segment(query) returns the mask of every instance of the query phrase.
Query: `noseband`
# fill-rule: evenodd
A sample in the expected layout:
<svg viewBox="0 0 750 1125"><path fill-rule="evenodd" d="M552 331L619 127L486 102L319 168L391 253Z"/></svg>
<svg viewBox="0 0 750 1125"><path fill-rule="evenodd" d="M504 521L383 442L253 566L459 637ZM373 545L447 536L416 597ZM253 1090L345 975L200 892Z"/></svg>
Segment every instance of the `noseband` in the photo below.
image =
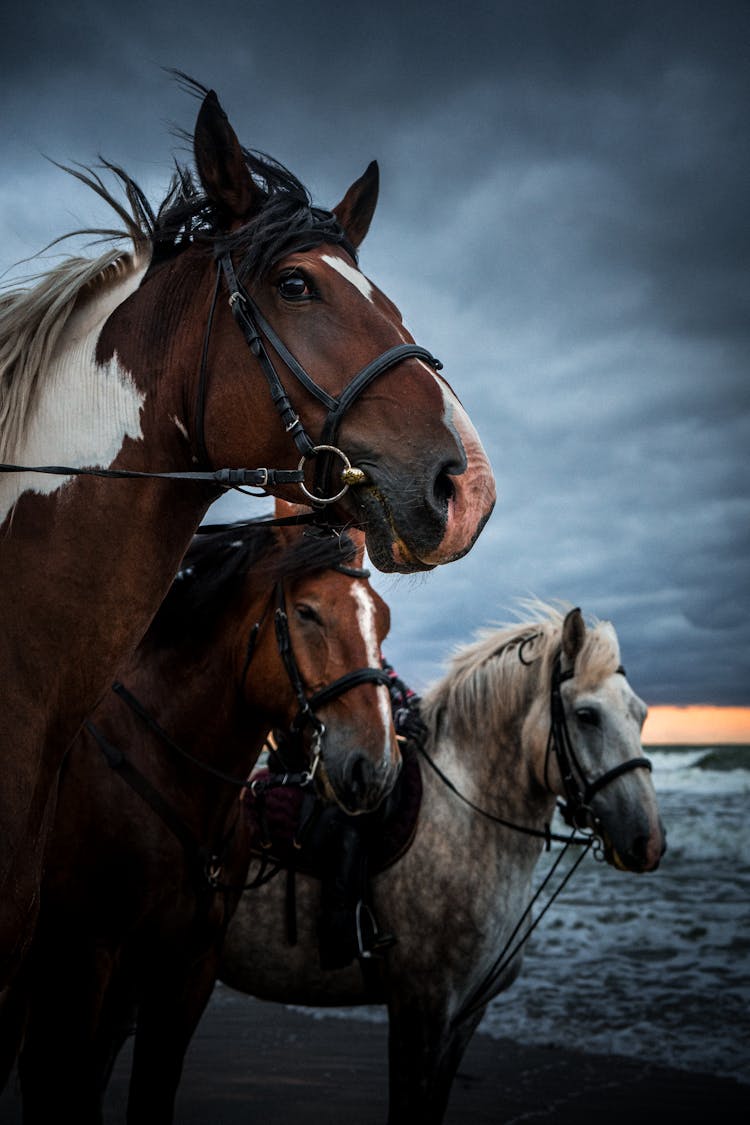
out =
<svg viewBox="0 0 750 1125"><path fill-rule="evenodd" d="M419 358L437 371L443 366L429 351L414 343L405 343L391 347L363 367L349 382L339 397L332 396L312 378L281 340L240 282L229 253L220 256L215 289L204 340L196 412L196 440L201 458L208 463L204 432L205 404L208 373L207 365L208 345L216 302L222 275L228 288L230 308L253 354L258 360L269 387L272 400L286 430L292 437L301 457L297 468L300 475L306 461L322 453L326 455L317 462L313 491L308 490L303 479L298 483L306 497L315 505L331 504L340 499L351 484L363 483L366 478L363 471L352 466L348 458L335 444L342 419L354 402L375 379L405 359ZM264 337L289 371L303 387L328 410L318 445L313 442L293 407L264 342ZM325 496L331 474L331 462L336 456L342 461L341 479L343 487L331 495Z"/></svg>
<svg viewBox="0 0 750 1125"><path fill-rule="evenodd" d="M544 769L545 784L549 787L548 776L549 759L552 752L556 755L566 800L559 802L560 812L569 825L579 828L587 828L586 819L591 816L596 824L598 819L589 804L594 795L619 777L635 769L652 770L652 763L646 757L637 757L626 760L592 780L588 780L577 756L568 730L561 690L562 683L574 678L574 670L561 671L561 652L557 653L552 672L550 706L550 727ZM615 671L625 676L625 669L620 665Z"/></svg>
<svg viewBox="0 0 750 1125"><path fill-rule="evenodd" d="M346 673L310 696L306 694L304 685L294 653L291 639L283 581L279 580L271 597L276 603L274 622L278 650L296 698L299 709L289 728L289 734L301 735L307 725L312 731L308 781L314 777L322 752L322 741L326 727L316 714L317 710L355 688L367 683L390 686L390 676L381 668L365 667ZM268 611L268 605L262 616L251 631L240 683L244 685L257 644L258 638ZM343 566L333 567L353 578L369 577L369 571Z"/></svg>

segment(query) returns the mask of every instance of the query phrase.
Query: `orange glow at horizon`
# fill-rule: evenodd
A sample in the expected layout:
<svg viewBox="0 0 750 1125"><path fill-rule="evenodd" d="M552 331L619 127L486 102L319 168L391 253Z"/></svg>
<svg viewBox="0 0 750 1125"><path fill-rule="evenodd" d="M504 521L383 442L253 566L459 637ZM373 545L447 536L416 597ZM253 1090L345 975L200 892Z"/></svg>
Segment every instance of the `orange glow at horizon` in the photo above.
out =
<svg viewBox="0 0 750 1125"><path fill-rule="evenodd" d="M725 707L702 705L678 706L660 705L651 707L642 734L642 743L651 745L662 744L750 743L750 707Z"/></svg>

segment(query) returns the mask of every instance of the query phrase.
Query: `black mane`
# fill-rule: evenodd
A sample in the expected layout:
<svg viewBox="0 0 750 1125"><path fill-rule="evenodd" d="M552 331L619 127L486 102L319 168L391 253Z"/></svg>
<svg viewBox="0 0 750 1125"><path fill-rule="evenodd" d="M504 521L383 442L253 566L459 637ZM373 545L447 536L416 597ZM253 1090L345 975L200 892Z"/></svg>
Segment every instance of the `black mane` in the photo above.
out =
<svg viewBox="0 0 750 1125"><path fill-rule="evenodd" d="M215 531L197 534L183 560L182 566L154 619L148 635L158 644L174 644L186 637L197 637L210 633L238 595L248 575L252 574L255 588L270 591L278 581L317 573L332 567L350 564L358 550L349 536L315 528L306 528L291 545L282 549L279 530L261 521L230 525Z"/></svg>
<svg viewBox="0 0 750 1125"><path fill-rule="evenodd" d="M59 166L88 186L110 205L123 222L127 233L137 247L151 244L150 272L192 246L201 243L217 257L227 251L237 251L239 262L237 270L240 279L252 283L260 280L275 262L295 250L307 249L326 243L342 246L356 263L358 255L333 212L314 206L308 190L290 170L270 156L242 147L243 157L262 201L253 218L236 231L228 234L224 217L202 189L199 178L189 166L175 162L175 171L164 199L155 211L140 187L120 166L102 158L98 167L108 172L118 181L127 201L126 207L105 184L96 168ZM65 236L92 234L104 238L121 237L121 231L98 228L84 228ZM200 84L184 75L174 72L193 93L200 96L207 91ZM182 131L180 139L193 143L190 135Z"/></svg>
<svg viewBox="0 0 750 1125"><path fill-rule="evenodd" d="M342 245L356 262L357 256L333 212L313 206L309 192L288 169L268 156L242 148L246 164L264 200L255 217L235 232L226 234L218 211L199 186L195 176L187 167L178 166L169 190L156 215L151 232L154 266L173 257L196 241L211 242L217 255L227 251L237 251L241 260L239 271L242 280L258 281L276 261L294 251L327 243Z"/></svg>

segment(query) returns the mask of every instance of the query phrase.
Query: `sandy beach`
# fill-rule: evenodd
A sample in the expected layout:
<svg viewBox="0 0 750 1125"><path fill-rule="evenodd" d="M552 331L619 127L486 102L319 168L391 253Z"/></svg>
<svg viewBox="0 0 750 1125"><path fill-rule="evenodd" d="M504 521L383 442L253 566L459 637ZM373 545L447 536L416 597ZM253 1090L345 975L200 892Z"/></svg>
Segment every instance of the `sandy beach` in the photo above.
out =
<svg viewBox="0 0 750 1125"><path fill-rule="evenodd" d="M225 990L209 1007L190 1048L177 1105L176 1125L238 1125L257 1120L265 1125L384 1125L387 1105L386 1025L346 1019L320 1019L279 1006L251 1000ZM503 1125L578 1125L587 1118L613 1125L647 1125L659 1123L744 1125L750 1111L750 1087L730 1079L655 1066L642 1061L543 1047L527 1047L477 1034L469 1048L455 1084L446 1124ZM118 1064L108 1096L106 1125L125 1122L127 1050ZM0 1099L0 1123L18 1125L22 1119L15 1081Z"/></svg>

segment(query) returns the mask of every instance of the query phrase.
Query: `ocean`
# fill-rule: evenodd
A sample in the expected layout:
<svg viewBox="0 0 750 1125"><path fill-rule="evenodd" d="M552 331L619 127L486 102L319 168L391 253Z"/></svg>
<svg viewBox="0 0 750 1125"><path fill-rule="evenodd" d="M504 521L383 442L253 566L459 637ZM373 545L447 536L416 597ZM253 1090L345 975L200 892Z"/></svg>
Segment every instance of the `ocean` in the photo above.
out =
<svg viewBox="0 0 750 1125"><path fill-rule="evenodd" d="M750 746L660 747L645 750L653 764L653 777L669 847L657 872L637 875L618 871L587 856L528 942L521 977L489 1006L480 1030L493 1037L646 1059L654 1063L750 1081L750 758ZM384 1009L315 1010L315 1017L385 1019ZM537 886L555 855L554 848L537 866Z"/></svg>
<svg viewBox="0 0 750 1125"><path fill-rule="evenodd" d="M492 1002L481 1029L493 1036L510 1036L520 1042L554 1044L600 1053L616 1053L701 1072L733 1076L750 1083L750 771L750 746L702 747L647 747L669 847L656 873L639 875L620 872L588 856L545 916L528 946L521 977L508 991ZM536 872L541 876L549 860L544 856Z"/></svg>

